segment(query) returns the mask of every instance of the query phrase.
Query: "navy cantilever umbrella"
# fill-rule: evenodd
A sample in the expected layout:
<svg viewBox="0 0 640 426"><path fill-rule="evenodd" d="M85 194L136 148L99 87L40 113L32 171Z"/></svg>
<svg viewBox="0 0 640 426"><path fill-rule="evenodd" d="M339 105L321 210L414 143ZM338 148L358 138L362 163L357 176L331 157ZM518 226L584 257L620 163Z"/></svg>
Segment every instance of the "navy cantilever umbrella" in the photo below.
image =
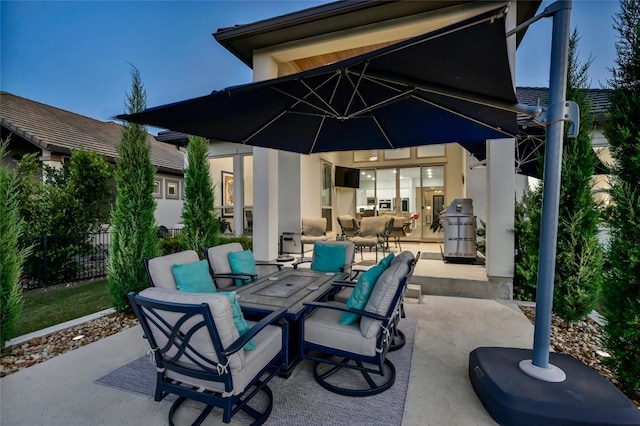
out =
<svg viewBox="0 0 640 426"><path fill-rule="evenodd" d="M517 103L508 58L503 7L463 22L355 57L311 70L270 80L232 87L200 97L153 108L134 114L117 116L122 119L220 140L301 153L306 153L369 149L389 149L438 143L458 142L480 159L485 159L485 139L512 137L518 132L515 109Z"/></svg>

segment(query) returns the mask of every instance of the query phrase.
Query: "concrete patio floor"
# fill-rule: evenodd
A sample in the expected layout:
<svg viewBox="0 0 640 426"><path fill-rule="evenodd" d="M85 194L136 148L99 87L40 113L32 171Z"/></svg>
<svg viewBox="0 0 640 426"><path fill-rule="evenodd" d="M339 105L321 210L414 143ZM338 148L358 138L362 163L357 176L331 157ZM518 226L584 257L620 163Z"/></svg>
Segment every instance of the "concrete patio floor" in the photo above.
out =
<svg viewBox="0 0 640 426"><path fill-rule="evenodd" d="M405 306L408 314L418 316L418 326L412 360L409 387L403 424L408 426L419 425L492 425L496 424L485 410L472 389L467 373L469 352L478 347L495 346L531 348L533 340L533 326L513 302L482 299L423 295L421 303L408 299ZM4 426L15 425L83 425L167 425L168 403L95 384L95 380L115 369L144 355L149 350L140 328L137 326L0 379L0 424ZM472 265L448 265L451 274L465 274ZM403 249L424 250L424 245L403 245ZM210 417L205 424L223 424L220 419ZM416 275L428 272L416 269Z"/></svg>

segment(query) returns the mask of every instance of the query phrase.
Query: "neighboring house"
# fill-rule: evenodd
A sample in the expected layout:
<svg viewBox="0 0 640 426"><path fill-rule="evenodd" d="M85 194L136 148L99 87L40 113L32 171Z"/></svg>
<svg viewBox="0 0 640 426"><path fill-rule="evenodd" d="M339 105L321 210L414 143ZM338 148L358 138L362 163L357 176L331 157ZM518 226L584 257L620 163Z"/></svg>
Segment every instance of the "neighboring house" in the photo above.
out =
<svg viewBox="0 0 640 426"><path fill-rule="evenodd" d="M27 99L5 92L0 92L0 116L1 136L4 140L11 136L8 155L3 161L3 165L13 168L24 154L37 153L42 163L54 167L61 167L70 157L72 149L82 148L102 154L110 163L115 163L116 146L121 140L122 125L112 122L104 122ZM149 134L148 139L151 144L151 162L156 168L156 191L154 195L157 199L156 219L158 224L171 228L181 221L184 186L183 174L185 158L177 146L160 142Z"/></svg>

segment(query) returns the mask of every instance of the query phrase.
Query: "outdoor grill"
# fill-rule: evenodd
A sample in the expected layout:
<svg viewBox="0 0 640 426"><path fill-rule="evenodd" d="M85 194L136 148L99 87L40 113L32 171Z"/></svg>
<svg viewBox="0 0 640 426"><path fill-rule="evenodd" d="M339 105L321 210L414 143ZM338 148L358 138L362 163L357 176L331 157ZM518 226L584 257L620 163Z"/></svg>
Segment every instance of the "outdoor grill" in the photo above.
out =
<svg viewBox="0 0 640 426"><path fill-rule="evenodd" d="M455 199L446 209L441 215L444 232L444 259L447 261L472 261L476 259L476 219L473 213L473 208L472 199Z"/></svg>

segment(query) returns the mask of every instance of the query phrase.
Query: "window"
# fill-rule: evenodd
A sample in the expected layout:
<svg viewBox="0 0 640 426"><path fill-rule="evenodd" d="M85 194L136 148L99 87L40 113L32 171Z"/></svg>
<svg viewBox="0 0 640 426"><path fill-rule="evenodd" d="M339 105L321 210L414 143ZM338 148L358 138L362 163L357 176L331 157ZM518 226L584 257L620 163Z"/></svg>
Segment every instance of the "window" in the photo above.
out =
<svg viewBox="0 0 640 426"><path fill-rule="evenodd" d="M322 201L322 206L327 207L332 205L332 193L331 189L332 165L326 162L322 162L322 187L321 191Z"/></svg>
<svg viewBox="0 0 640 426"><path fill-rule="evenodd" d="M322 217L327 218L327 231L331 233L332 229L332 164L324 161L321 163L322 185L321 193L322 195Z"/></svg>
<svg viewBox="0 0 640 426"><path fill-rule="evenodd" d="M163 183L161 178L156 178L154 181L153 190L152 194L154 198L162 198L162 189Z"/></svg>
<svg viewBox="0 0 640 426"><path fill-rule="evenodd" d="M179 181L175 180L166 179L165 181L166 185L166 194L165 198L170 199L179 199Z"/></svg>

